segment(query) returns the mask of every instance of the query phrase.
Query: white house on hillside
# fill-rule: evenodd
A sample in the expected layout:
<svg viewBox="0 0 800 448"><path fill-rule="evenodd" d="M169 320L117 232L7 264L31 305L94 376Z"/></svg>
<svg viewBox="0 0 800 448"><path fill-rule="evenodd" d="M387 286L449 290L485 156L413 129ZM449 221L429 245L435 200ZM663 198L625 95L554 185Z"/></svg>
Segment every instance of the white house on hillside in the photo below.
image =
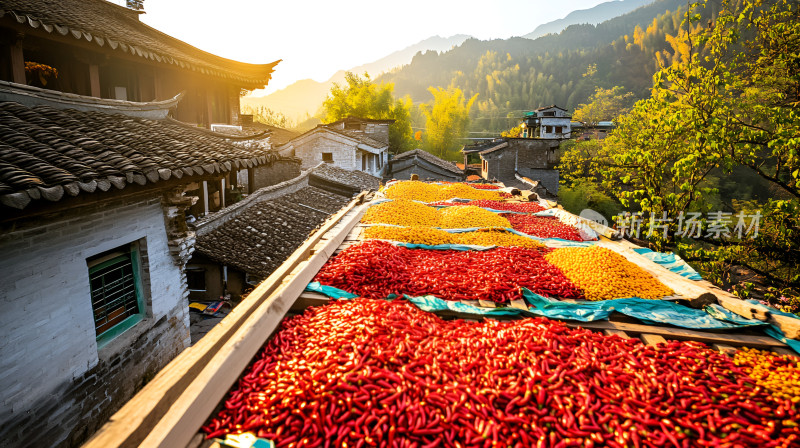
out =
<svg viewBox="0 0 800 448"><path fill-rule="evenodd" d="M527 113L523 122L523 138L566 139L570 138L571 132L571 116L568 115L567 110L552 104L551 106L538 108L534 111Z"/></svg>
<svg viewBox="0 0 800 448"><path fill-rule="evenodd" d="M278 148L282 156L293 156L302 159L303 169L308 169L322 162L329 163L336 167L351 171L362 171L371 175L380 177L388 161L388 127L394 120L374 120L350 117L333 123L319 126L293 139Z"/></svg>

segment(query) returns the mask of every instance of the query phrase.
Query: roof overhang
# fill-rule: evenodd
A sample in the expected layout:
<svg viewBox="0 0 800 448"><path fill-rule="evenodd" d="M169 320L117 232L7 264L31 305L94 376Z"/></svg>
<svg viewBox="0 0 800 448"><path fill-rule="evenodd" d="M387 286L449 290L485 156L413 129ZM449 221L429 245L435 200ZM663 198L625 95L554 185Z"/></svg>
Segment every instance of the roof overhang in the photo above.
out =
<svg viewBox="0 0 800 448"><path fill-rule="evenodd" d="M117 113L134 117L158 120L166 118L170 110L175 108L186 93L182 92L169 100L153 102L135 102L112 99L107 99L77 95L4 81L0 81L0 101L9 101L19 103L25 106L31 107L44 105L59 109L71 109L88 112Z"/></svg>

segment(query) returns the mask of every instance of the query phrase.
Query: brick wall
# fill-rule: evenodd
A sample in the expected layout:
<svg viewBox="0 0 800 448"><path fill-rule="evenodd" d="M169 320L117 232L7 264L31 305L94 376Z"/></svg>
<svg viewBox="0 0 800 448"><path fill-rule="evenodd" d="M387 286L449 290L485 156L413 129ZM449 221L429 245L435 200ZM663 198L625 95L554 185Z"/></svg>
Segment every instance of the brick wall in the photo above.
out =
<svg viewBox="0 0 800 448"><path fill-rule="evenodd" d="M160 197L132 202L107 203L93 209L86 208L42 219L36 223L2 231L0 238L0 270L5 278L0 285L0 325L3 337L0 341L0 378L5 386L0 389L0 446L75 446L84 441L163 366L189 345L187 294L183 272L170 251ZM98 350L90 297L87 258L111 249L139 241L143 291L147 309L146 318Z"/></svg>

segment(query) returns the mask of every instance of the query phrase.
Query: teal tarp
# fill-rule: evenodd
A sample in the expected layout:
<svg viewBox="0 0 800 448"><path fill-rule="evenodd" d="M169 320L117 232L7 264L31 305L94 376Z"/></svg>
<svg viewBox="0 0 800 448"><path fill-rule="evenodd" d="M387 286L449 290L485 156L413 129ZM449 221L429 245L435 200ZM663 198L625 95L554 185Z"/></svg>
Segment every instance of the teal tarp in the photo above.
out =
<svg viewBox="0 0 800 448"><path fill-rule="evenodd" d="M587 322L599 320L607 320L612 311L616 311L651 324L668 324L691 329L731 329L749 327L763 327L766 334L785 343L795 351L800 354L800 341L786 338L779 328L754 319L746 319L717 305L707 306L704 311L694 309L669 301L629 298L590 302L564 302L544 297L523 288L523 297L530 306L527 311L514 308L486 308L473 306L459 302L449 301L430 295L418 297L403 296L421 310L432 312L448 310L461 313L487 316L510 315L541 316L556 319L565 319ZM353 298L357 295L315 282L309 284L305 290L320 293L333 298ZM793 317L797 316L774 309L774 313ZM396 297L392 295L388 299Z"/></svg>
<svg viewBox="0 0 800 448"><path fill-rule="evenodd" d="M656 252L646 248L635 248L634 251L648 259L656 263L661 265L667 269L691 280L697 281L702 280L702 277L690 266L682 259L678 256L672 253L666 253Z"/></svg>
<svg viewBox="0 0 800 448"><path fill-rule="evenodd" d="M312 282L307 285L305 289L307 291L316 292L327 296L331 298L346 298L348 299L358 297L358 295L330 286L322 285L318 282Z"/></svg>
<svg viewBox="0 0 800 448"><path fill-rule="evenodd" d="M536 314L551 318L568 319L583 321L607 320L611 313L615 311L638 319L644 322L654 324L668 324L691 329L726 329L764 324L758 321L751 323L735 323L717 319L705 312L684 306L670 301L629 298L587 302L564 302L544 297L523 288L523 295L526 301L536 309L529 310Z"/></svg>

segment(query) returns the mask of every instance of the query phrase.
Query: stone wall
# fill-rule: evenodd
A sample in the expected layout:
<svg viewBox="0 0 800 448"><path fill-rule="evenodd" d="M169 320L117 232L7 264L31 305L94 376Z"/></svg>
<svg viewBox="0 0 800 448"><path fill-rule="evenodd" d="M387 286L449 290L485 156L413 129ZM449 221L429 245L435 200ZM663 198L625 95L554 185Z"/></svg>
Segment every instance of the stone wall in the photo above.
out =
<svg viewBox="0 0 800 448"><path fill-rule="evenodd" d="M164 366L189 344L187 294L180 258L187 256L181 241L167 234L166 224L171 218L165 215L160 196L147 199L111 202L41 218L36 221L7 225L0 235L0 270L4 277L0 287L0 325L3 337L0 341L0 373L4 386L0 391L0 446L29 446L70 447L82 443ZM98 349L91 299L87 258L130 243L138 243L142 291L147 313L143 320Z"/></svg>

